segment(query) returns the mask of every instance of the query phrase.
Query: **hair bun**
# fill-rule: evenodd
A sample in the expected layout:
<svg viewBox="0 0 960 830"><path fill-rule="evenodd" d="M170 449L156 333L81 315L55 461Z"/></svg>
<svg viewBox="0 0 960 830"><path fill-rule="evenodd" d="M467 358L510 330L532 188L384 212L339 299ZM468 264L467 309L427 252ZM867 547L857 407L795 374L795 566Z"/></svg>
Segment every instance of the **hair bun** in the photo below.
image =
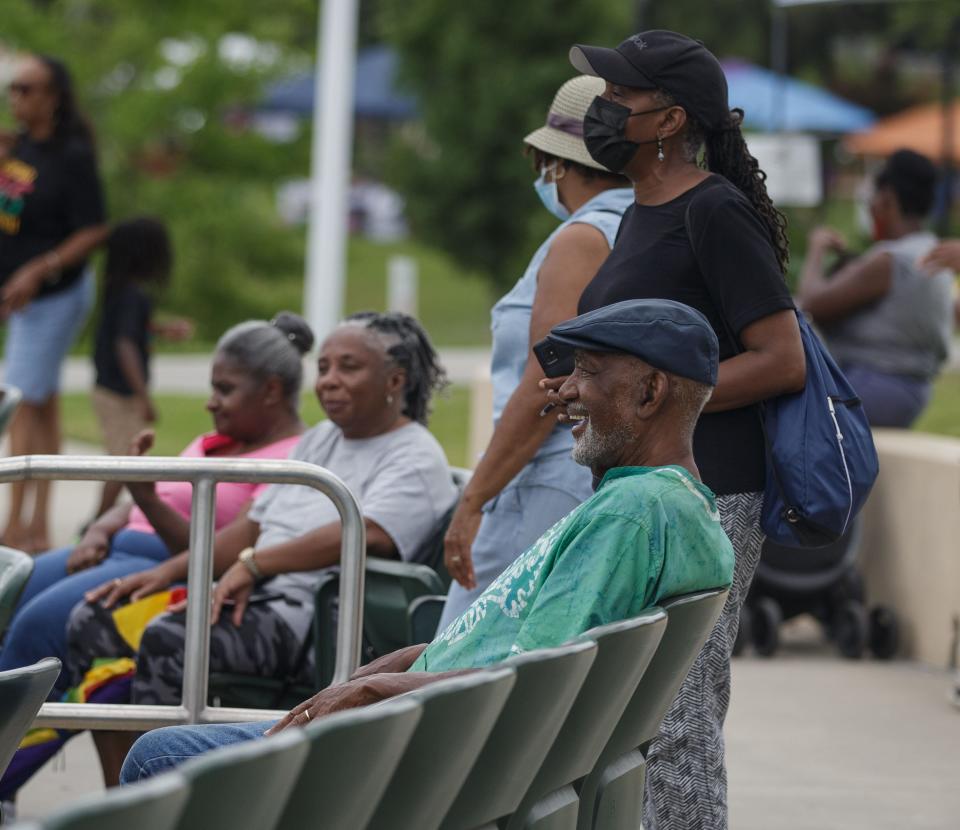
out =
<svg viewBox="0 0 960 830"><path fill-rule="evenodd" d="M311 350L315 341L314 335L309 325L300 315L287 311L282 311L271 320L271 324L282 332L302 356Z"/></svg>

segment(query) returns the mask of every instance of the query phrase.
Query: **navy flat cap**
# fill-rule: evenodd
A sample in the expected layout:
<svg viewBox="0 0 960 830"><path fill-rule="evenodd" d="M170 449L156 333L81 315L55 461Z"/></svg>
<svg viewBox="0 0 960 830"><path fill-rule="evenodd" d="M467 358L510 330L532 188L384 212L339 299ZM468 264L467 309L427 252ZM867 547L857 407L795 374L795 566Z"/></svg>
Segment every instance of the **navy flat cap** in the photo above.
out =
<svg viewBox="0 0 960 830"><path fill-rule="evenodd" d="M717 383L719 349L717 337L704 315L685 304L662 299L624 301L586 313L553 327L548 336L533 348L548 377L571 372L573 354L576 349L630 354L663 371L713 386ZM566 371L558 371L558 367L566 367Z"/></svg>

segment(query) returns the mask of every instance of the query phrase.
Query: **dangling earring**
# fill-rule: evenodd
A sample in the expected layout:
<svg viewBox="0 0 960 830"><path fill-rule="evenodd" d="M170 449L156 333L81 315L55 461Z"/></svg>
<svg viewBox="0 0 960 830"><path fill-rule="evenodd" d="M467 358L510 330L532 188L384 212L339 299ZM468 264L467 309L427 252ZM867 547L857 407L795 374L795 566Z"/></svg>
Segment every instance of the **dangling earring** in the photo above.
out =
<svg viewBox="0 0 960 830"><path fill-rule="evenodd" d="M393 396L388 394L386 397L386 402L388 405L392 405L393 401Z"/></svg>
<svg viewBox="0 0 960 830"><path fill-rule="evenodd" d="M658 135L657 142L657 160L661 163L665 160L665 156L663 151L663 147L662 138Z"/></svg>

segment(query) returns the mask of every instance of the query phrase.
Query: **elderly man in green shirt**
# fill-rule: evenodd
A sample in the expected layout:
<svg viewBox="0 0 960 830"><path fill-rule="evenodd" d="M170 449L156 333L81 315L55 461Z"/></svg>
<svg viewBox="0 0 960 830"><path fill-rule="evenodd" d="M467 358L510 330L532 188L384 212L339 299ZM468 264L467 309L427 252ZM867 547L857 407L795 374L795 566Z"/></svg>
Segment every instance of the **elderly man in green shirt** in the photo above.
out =
<svg viewBox="0 0 960 830"><path fill-rule="evenodd" d="M296 707L277 723L168 727L144 735L131 750L120 775L123 784L148 777L211 749L271 734L335 711L373 703L420 687L452 674L482 668L521 652L558 645L595 626L631 617L670 596L730 584L733 568L733 550L721 527L712 492L699 481L691 444L694 425L716 382L719 350L714 330L700 313L680 303L662 300L632 300L602 308L556 326L536 352L548 375L569 373L558 389L549 393L562 421L573 424L574 460L591 468L597 482L596 493L549 530L496 579L476 601L429 644L410 647L381 658L359 670L350 681L326 689Z"/></svg>

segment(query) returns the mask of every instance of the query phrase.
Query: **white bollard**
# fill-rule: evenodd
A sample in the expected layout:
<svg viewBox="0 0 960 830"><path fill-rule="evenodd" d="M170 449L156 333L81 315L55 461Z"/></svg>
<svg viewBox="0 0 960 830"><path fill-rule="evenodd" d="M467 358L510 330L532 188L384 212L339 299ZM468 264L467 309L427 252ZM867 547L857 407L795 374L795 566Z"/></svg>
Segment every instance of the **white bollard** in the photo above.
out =
<svg viewBox="0 0 960 830"><path fill-rule="evenodd" d="M402 312L417 318L418 312L418 270L416 260L407 256L398 255L390 257L387 266L387 308L391 311Z"/></svg>

